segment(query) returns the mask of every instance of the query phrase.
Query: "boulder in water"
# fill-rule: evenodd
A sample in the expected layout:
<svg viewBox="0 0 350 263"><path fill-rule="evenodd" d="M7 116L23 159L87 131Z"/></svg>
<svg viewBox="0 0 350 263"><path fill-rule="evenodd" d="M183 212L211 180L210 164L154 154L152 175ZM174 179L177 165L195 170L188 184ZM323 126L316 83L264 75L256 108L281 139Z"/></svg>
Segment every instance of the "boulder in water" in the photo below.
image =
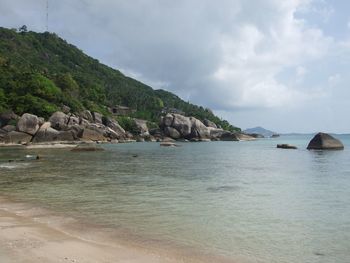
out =
<svg viewBox="0 0 350 263"><path fill-rule="evenodd" d="M289 144L277 144L277 148L286 149L297 149L297 147Z"/></svg>
<svg viewBox="0 0 350 263"><path fill-rule="evenodd" d="M310 142L307 148L309 150L343 150L344 148L344 146L341 141L326 133L321 133L316 134L312 140Z"/></svg>

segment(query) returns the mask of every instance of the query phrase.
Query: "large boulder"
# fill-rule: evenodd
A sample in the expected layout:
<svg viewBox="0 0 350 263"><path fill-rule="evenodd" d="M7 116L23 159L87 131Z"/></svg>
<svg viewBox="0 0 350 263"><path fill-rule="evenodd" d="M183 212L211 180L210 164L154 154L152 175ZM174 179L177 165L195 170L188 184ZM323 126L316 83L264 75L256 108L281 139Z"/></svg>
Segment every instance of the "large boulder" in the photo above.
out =
<svg viewBox="0 0 350 263"><path fill-rule="evenodd" d="M189 137L192 138L209 138L210 136L210 131L207 126L206 126L199 120L193 117L190 118L191 124L191 133Z"/></svg>
<svg viewBox="0 0 350 263"><path fill-rule="evenodd" d="M190 118L179 114L173 114L174 119L173 120L172 127L179 131L183 138L184 137L188 137L191 133L192 124Z"/></svg>
<svg viewBox="0 0 350 263"><path fill-rule="evenodd" d="M181 138L181 134L174 128L170 127L165 127L164 131L166 136L168 136L174 139L178 139Z"/></svg>
<svg viewBox="0 0 350 263"><path fill-rule="evenodd" d="M32 140L32 136L27 133L21 132L14 131L7 133L4 137L4 141L5 143L22 144L28 143Z"/></svg>
<svg viewBox="0 0 350 263"><path fill-rule="evenodd" d="M28 134L33 135L38 131L39 127L39 120L37 116L30 114L26 113L21 116L17 123L17 131L19 132L23 132Z"/></svg>
<svg viewBox="0 0 350 263"><path fill-rule="evenodd" d="M82 140L87 141L106 141L107 139L102 132L96 129L86 128L85 128L82 135Z"/></svg>
<svg viewBox="0 0 350 263"><path fill-rule="evenodd" d="M309 143L307 147L308 150L343 150L344 148L344 146L341 141L326 133L319 133L314 136L314 137Z"/></svg>
<svg viewBox="0 0 350 263"><path fill-rule="evenodd" d="M147 121L145 120L138 119L134 119L134 122L138 133L142 135L147 134L145 135L149 135L149 129L148 131Z"/></svg>
<svg viewBox="0 0 350 263"><path fill-rule="evenodd" d="M36 134L35 135L32 141L35 143L47 142L56 141L72 141L75 139L73 131L59 131L52 128L50 122L45 122L40 128Z"/></svg>
<svg viewBox="0 0 350 263"><path fill-rule="evenodd" d="M50 124L51 122L51 127L57 130L62 130L66 129L68 124L69 118L69 116L62 112L58 112L60 111L53 113L51 117L49 119Z"/></svg>

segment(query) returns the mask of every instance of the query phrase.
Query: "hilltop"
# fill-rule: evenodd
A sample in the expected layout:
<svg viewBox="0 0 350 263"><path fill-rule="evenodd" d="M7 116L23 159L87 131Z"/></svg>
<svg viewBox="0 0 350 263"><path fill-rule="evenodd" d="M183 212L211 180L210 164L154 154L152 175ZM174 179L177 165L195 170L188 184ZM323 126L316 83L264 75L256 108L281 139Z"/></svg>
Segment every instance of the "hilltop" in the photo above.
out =
<svg viewBox="0 0 350 263"><path fill-rule="evenodd" d="M80 112L86 109L109 116L111 107L118 105L125 106L131 109L130 117L142 119L158 123L162 113L168 109L174 109L183 113L187 116L192 116L202 121L206 119L229 131L239 131L240 129L214 115L211 110L184 101L173 93L163 90L157 90L134 79L126 76L119 71L101 63L97 60L87 55L55 34L47 32L41 33L13 30L0 27L0 112L11 110L20 115L27 112L47 118L53 113L67 106L74 112Z"/></svg>

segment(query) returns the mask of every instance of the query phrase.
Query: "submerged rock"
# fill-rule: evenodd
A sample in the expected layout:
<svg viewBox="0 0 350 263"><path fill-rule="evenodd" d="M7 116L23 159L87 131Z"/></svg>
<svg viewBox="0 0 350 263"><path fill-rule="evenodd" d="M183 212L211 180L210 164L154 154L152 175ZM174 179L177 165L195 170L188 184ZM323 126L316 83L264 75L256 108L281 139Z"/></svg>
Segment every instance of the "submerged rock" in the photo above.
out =
<svg viewBox="0 0 350 263"><path fill-rule="evenodd" d="M312 140L310 142L307 148L309 150L343 150L344 148L344 146L341 141L326 133L321 133L316 134Z"/></svg>
<svg viewBox="0 0 350 263"><path fill-rule="evenodd" d="M99 151L103 151L105 150L101 147L97 145L93 144L82 144L77 146L70 151L75 152L90 152Z"/></svg>

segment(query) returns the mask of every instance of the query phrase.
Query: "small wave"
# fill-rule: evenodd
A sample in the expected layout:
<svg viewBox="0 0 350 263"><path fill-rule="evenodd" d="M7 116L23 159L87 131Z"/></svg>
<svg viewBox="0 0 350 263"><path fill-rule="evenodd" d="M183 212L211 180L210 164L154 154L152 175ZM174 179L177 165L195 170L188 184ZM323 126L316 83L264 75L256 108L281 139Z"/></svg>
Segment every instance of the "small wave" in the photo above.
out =
<svg viewBox="0 0 350 263"><path fill-rule="evenodd" d="M27 163L7 163L5 164L0 164L0 169L10 169L23 168L28 166L29 165L31 164Z"/></svg>

